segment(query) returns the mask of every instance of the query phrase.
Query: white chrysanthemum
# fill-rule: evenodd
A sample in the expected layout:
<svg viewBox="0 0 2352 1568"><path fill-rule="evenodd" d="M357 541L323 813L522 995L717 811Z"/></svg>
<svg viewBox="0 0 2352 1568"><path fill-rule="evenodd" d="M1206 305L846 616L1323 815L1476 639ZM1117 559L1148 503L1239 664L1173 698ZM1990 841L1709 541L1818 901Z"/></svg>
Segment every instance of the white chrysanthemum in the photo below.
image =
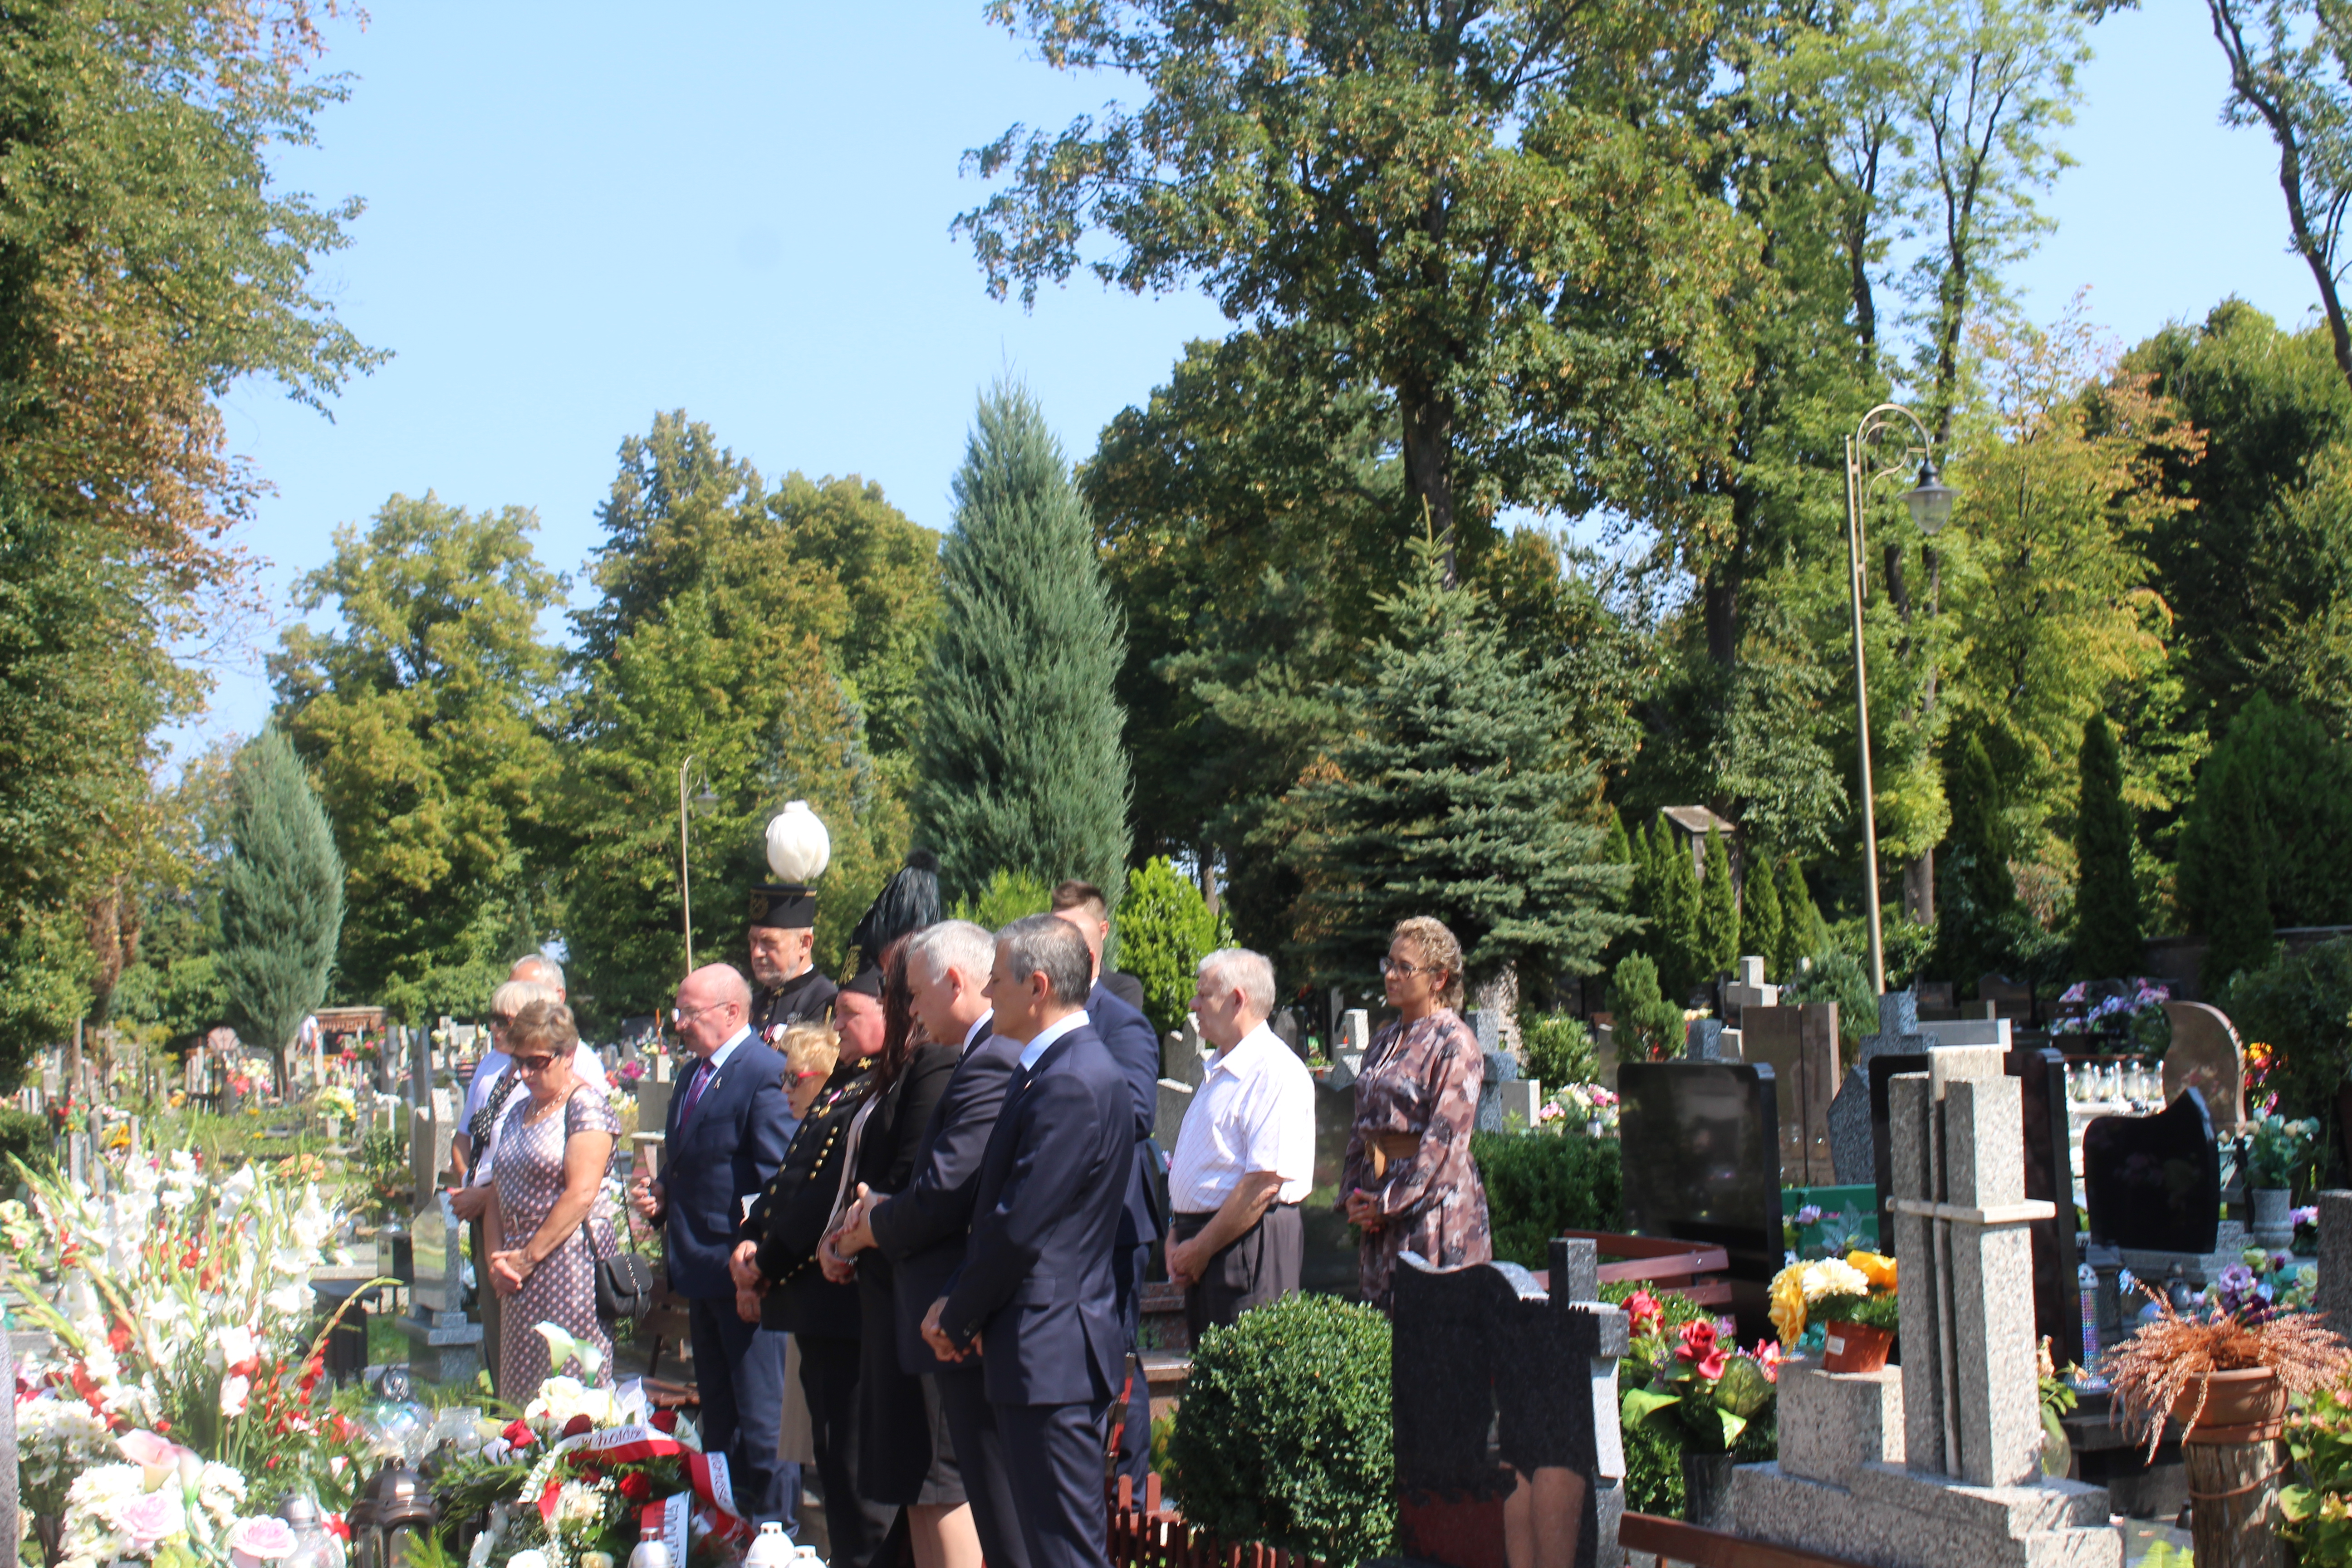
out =
<svg viewBox="0 0 2352 1568"><path fill-rule="evenodd" d="M305 1283L296 1279L268 1292L263 1298L264 1305L272 1312L281 1317L297 1317L308 1315L312 1310L313 1296Z"/></svg>
<svg viewBox="0 0 2352 1568"><path fill-rule="evenodd" d="M1868 1280L1858 1268L1842 1259L1829 1258L1809 1265L1803 1275L1804 1294L1808 1304L1817 1303L1830 1296L1865 1296L1869 1290Z"/></svg>

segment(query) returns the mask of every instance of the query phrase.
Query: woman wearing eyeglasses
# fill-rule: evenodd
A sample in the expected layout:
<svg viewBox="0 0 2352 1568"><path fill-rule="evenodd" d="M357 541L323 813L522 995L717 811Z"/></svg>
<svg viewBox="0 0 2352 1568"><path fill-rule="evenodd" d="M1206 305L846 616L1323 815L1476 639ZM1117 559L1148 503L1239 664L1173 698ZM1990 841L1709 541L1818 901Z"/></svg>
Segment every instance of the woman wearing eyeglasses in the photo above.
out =
<svg viewBox="0 0 2352 1568"><path fill-rule="evenodd" d="M1341 1213L1360 1230L1360 1282L1362 1298L1385 1313L1391 1307L1391 1277L1399 1253L1410 1249L1436 1267L1451 1268L1488 1261L1492 1254L1486 1194L1469 1149L1485 1065L1475 1035L1458 1014L1463 995L1461 946L1450 930L1438 920L1420 916L1398 922L1381 965L1387 1001L1398 1015L1370 1039L1357 1084L1357 1110L1339 1186Z"/></svg>
<svg viewBox="0 0 2352 1568"><path fill-rule="evenodd" d="M499 1129L494 1175L498 1200L488 1213L490 1285L505 1300L499 1358L509 1399L523 1403L551 1372L549 1346L535 1326L548 1321L603 1351L602 1369L610 1368L612 1343L596 1310L595 1259L612 1255L617 1244L596 1203L620 1125L602 1093L575 1073L578 1037L571 1011L562 1003L535 1001L519 1010L506 1034L513 1070L528 1092L508 1109ZM572 1376L585 1370L567 1363Z"/></svg>

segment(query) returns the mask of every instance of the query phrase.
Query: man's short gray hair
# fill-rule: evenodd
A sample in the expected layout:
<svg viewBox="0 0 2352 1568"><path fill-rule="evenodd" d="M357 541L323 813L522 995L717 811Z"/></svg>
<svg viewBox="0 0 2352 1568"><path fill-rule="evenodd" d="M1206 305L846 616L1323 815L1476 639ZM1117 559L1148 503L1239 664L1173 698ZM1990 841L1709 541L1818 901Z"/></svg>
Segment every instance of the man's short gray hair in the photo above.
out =
<svg viewBox="0 0 2352 1568"><path fill-rule="evenodd" d="M516 961L510 972L510 978L528 981L547 987L560 995L565 993L565 979L561 964L542 952L524 955Z"/></svg>
<svg viewBox="0 0 2352 1568"><path fill-rule="evenodd" d="M1062 1005L1082 1005L1090 991L1093 978L1093 957L1083 935L1069 922L1051 913L1040 913L1013 921L996 933L996 942L1003 943L1013 980L1024 986L1029 976L1041 972L1047 977L1052 999Z"/></svg>
<svg viewBox="0 0 2352 1568"><path fill-rule="evenodd" d="M951 971L963 974L977 988L986 984L993 963L995 940L986 928L969 921L949 919L919 930L908 939L906 954L908 963L920 962L929 981L940 982Z"/></svg>
<svg viewBox="0 0 2352 1568"><path fill-rule="evenodd" d="M1268 958L1254 951L1236 947L1216 950L1203 958L1198 966L1199 975L1217 985L1238 988L1248 1009L1261 1017L1271 1016L1277 997L1274 968Z"/></svg>

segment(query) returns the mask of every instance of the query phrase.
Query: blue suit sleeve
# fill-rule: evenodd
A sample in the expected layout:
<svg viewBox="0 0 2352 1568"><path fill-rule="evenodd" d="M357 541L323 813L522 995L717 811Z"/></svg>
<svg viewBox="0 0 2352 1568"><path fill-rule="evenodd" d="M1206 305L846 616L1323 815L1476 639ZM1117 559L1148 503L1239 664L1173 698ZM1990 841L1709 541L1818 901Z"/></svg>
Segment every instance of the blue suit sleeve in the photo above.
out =
<svg viewBox="0 0 2352 1568"><path fill-rule="evenodd" d="M1012 1060L971 1061L950 1083L941 1111L942 1131L906 1189L874 1209L870 1221L877 1246L891 1260L900 1260L964 1232L971 1223L977 1179L992 1131L1011 1083Z"/></svg>
<svg viewBox="0 0 2352 1568"><path fill-rule="evenodd" d="M1023 1119L1008 1174L993 1206L973 1217L971 1243L941 1317L941 1327L953 1343L967 1345L984 1322L1009 1300L1034 1268L1053 1228L1063 1218L1072 1197L1101 1181L1101 1173L1090 1170L1101 1132L1097 1100L1083 1080L1059 1074L1033 1086L1016 1113Z"/></svg>
<svg viewBox="0 0 2352 1568"><path fill-rule="evenodd" d="M1089 1000L1089 1021L1125 1075L1130 1088L1136 1121L1135 1137L1139 1142L1152 1135L1156 1126L1160 1058L1158 1039L1148 1018L1115 994L1098 987Z"/></svg>

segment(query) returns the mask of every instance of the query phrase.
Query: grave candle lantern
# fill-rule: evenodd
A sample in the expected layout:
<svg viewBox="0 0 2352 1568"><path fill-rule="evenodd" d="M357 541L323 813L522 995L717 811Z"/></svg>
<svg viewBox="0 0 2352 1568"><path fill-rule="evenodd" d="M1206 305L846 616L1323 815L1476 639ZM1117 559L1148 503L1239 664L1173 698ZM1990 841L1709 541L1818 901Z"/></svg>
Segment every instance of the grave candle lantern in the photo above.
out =
<svg viewBox="0 0 2352 1568"><path fill-rule="evenodd" d="M387 1460L355 1502L348 1516L356 1568L406 1568L417 1559L421 1543L431 1536L439 1517L430 1489L416 1472L394 1460Z"/></svg>

